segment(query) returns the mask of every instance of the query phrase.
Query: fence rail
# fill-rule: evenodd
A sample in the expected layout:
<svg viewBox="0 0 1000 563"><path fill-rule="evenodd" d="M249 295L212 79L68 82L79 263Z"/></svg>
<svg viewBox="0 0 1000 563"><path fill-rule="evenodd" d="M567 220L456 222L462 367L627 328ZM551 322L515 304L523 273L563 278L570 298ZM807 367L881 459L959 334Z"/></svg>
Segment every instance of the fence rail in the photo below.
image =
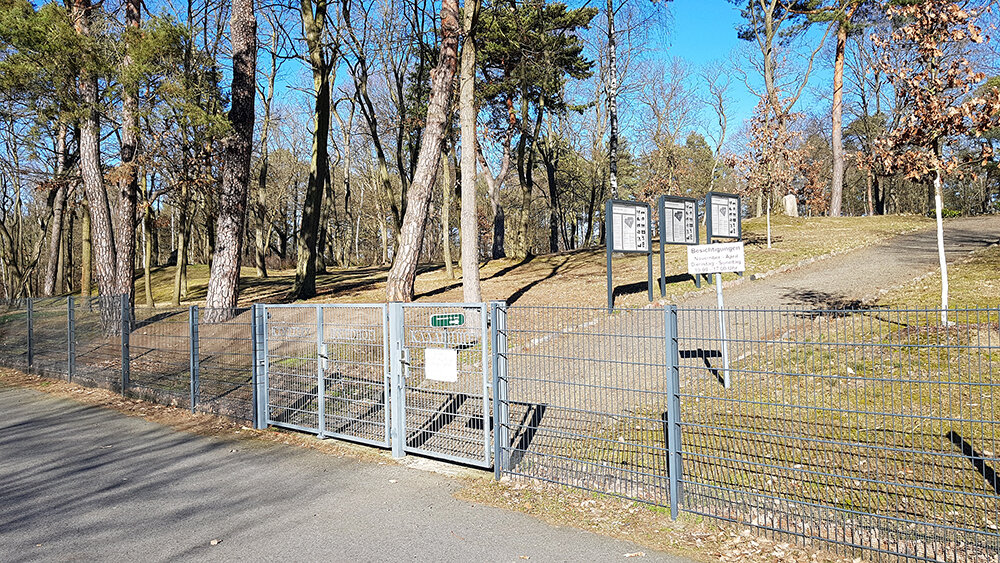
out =
<svg viewBox="0 0 1000 563"><path fill-rule="evenodd" d="M683 512L747 525L820 547L882 559L963 562L1000 561L1000 376L1000 309L949 310L944 325L939 310L871 309L730 309L667 307L615 311L552 307L423 305L410 309L381 305L254 306L236 309L130 307L118 297L21 300L0 305L0 364L262 425L271 423L394 449L425 454L432 440L453 440L441 448L470 448L453 457L475 465L494 463L495 476L536 479L667 507L674 518ZM456 349L458 383L430 381L422 368L426 348ZM464 328L439 328L427 315L455 318L464 310Z"/></svg>

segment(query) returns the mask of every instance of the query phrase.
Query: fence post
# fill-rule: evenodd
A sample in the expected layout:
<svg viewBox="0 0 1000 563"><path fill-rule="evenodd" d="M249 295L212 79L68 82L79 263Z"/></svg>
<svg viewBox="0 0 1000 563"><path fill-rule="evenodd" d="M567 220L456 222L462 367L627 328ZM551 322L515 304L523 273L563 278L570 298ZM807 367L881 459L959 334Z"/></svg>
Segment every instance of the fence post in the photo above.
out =
<svg viewBox="0 0 1000 563"><path fill-rule="evenodd" d="M326 354L324 348L324 332L323 305L316 305L316 312L317 377L317 410L318 414L317 427L317 436L321 438L325 435L325 366Z"/></svg>
<svg viewBox="0 0 1000 563"><path fill-rule="evenodd" d="M256 360L258 364L257 399L257 421L260 429L266 428L269 422L269 372L267 324L269 313L265 305L257 305L256 338Z"/></svg>
<svg viewBox="0 0 1000 563"><path fill-rule="evenodd" d="M260 377L259 370L258 323L258 304L251 304L251 368L252 378L251 382L252 426L255 429L262 429L260 410L261 395L258 389Z"/></svg>
<svg viewBox="0 0 1000 563"><path fill-rule="evenodd" d="M404 446L405 436L405 416L404 393L405 389L403 331L404 314L402 304L398 302L388 303L388 318L390 341L390 386L391 416L391 449L393 458L400 458L405 456Z"/></svg>
<svg viewBox="0 0 1000 563"><path fill-rule="evenodd" d="M123 294L120 298L121 304L121 356L122 396L126 395L127 391L130 386L130 362L129 339L131 329L129 299L128 295Z"/></svg>
<svg viewBox="0 0 1000 563"><path fill-rule="evenodd" d="M493 301L491 305L491 343L492 347L493 387L494 476L498 481L502 476L503 472L509 470L508 457L505 452L509 444L509 416L507 362L507 327L506 318L507 312L506 303L502 301Z"/></svg>
<svg viewBox="0 0 1000 563"><path fill-rule="evenodd" d="M666 386L668 399L667 412L667 433L669 492L671 518L675 520L678 518L680 500L683 493L681 485L682 474L680 408L679 361L678 326L678 309L676 305L669 305L664 308L665 343L667 371L666 376Z"/></svg>
<svg viewBox="0 0 1000 563"><path fill-rule="evenodd" d="M67 300L67 371L68 381L72 382L75 366L75 313L74 298L68 295Z"/></svg>
<svg viewBox="0 0 1000 563"><path fill-rule="evenodd" d="M193 414L196 410L196 406L198 401L200 386L200 359L199 336L198 326L199 322L199 313L197 304L189 307L189 357L190 381L190 409Z"/></svg>
<svg viewBox="0 0 1000 563"><path fill-rule="evenodd" d="M31 368L33 364L34 348L33 325L33 298L27 298L27 357L26 359L28 368Z"/></svg>

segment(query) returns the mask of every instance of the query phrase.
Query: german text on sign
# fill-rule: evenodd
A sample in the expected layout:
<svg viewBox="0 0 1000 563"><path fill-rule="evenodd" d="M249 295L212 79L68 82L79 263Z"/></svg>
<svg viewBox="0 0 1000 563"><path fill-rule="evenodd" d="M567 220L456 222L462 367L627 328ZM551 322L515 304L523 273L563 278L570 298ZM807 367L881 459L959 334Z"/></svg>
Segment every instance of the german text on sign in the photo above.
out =
<svg viewBox="0 0 1000 563"><path fill-rule="evenodd" d="M634 205L622 203L612 203L612 216L613 250L617 252L645 252L649 250L649 223L648 210L645 205Z"/></svg>
<svg viewBox="0 0 1000 563"><path fill-rule="evenodd" d="M693 275L738 272L746 271L744 245L742 241L737 242L688 246L688 272Z"/></svg>

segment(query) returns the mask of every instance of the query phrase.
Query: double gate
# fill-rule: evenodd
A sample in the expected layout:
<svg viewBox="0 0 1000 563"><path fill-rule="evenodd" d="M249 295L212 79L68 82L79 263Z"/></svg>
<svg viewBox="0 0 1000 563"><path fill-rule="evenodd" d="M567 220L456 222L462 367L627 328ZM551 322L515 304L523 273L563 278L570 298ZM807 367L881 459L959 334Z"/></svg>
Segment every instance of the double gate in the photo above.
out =
<svg viewBox="0 0 1000 563"><path fill-rule="evenodd" d="M382 305L265 305L261 307L262 351L263 419L267 424L388 448L397 456L412 453L483 467L491 467L491 388L488 307L484 304L392 304Z"/></svg>

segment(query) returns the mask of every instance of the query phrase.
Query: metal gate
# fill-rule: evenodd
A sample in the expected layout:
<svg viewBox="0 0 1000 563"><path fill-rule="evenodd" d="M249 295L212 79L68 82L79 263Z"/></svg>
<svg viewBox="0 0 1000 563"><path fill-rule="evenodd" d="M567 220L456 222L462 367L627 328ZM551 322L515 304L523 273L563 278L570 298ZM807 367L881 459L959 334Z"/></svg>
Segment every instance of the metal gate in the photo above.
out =
<svg viewBox="0 0 1000 563"><path fill-rule="evenodd" d="M491 466L491 378L487 304L391 304L389 317L394 349L394 392L403 399L394 405L393 425L402 439L394 442L394 449L487 468Z"/></svg>
<svg viewBox="0 0 1000 563"><path fill-rule="evenodd" d="M325 305L263 305L265 413L266 424L384 447L390 446L389 407L389 345L385 305Z"/></svg>

